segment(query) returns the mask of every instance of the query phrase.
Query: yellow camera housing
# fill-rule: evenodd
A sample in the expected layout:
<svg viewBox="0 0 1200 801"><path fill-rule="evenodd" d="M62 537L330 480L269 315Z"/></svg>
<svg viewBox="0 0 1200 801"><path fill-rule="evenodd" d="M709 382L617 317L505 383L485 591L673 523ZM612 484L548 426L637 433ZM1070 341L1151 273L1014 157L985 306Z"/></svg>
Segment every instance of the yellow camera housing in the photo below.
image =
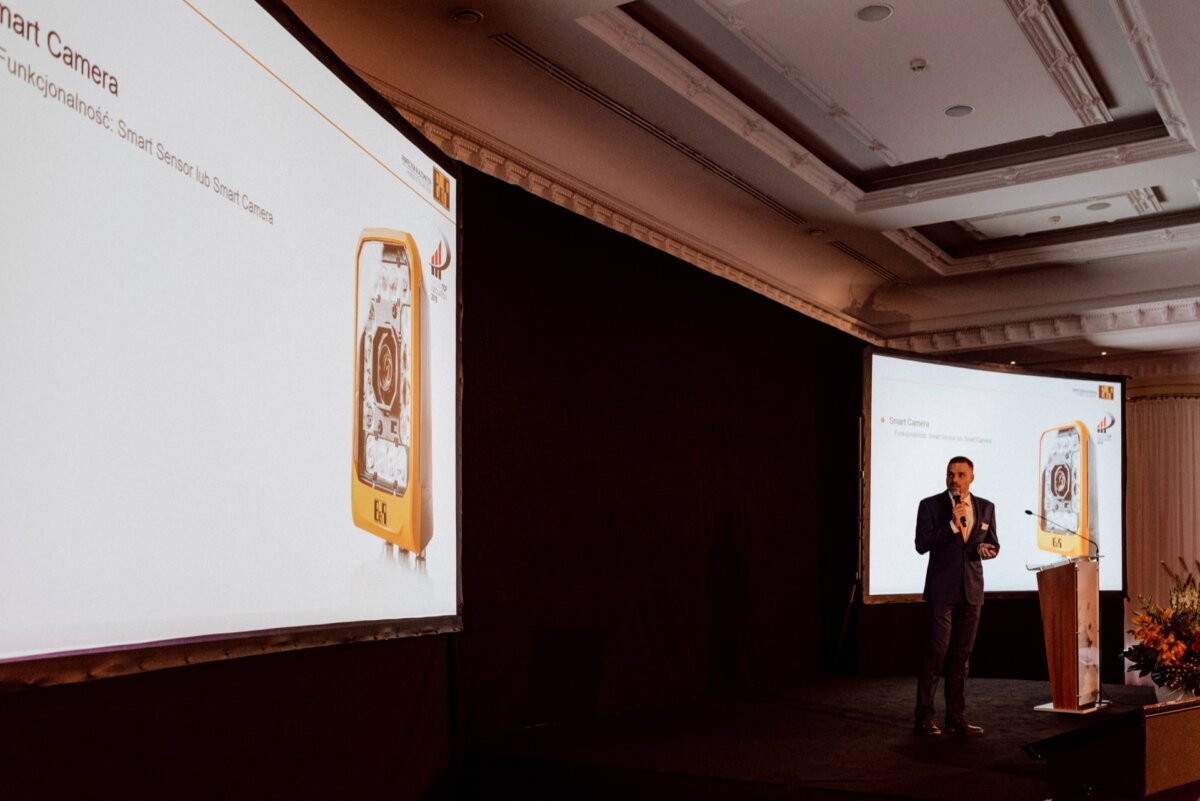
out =
<svg viewBox="0 0 1200 801"><path fill-rule="evenodd" d="M351 482L352 515L356 526L416 554L423 554L431 535L431 526L422 525L422 326L421 313L422 270L417 244L409 233L388 229L370 228L361 233L356 256L356 292L355 403Z"/></svg>
<svg viewBox="0 0 1200 801"><path fill-rule="evenodd" d="M1096 542L1094 527L1096 498L1093 463L1094 454L1088 429L1080 420L1073 423L1048 429L1042 433L1039 443L1039 474L1038 533L1037 540L1039 549L1071 557L1087 556L1092 543Z"/></svg>

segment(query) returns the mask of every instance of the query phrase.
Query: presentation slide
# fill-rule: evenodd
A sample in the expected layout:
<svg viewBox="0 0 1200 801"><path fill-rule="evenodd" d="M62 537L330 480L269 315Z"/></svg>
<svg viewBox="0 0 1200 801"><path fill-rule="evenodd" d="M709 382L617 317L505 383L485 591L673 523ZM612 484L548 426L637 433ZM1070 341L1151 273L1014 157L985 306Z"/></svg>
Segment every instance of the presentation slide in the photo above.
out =
<svg viewBox="0 0 1200 801"><path fill-rule="evenodd" d="M1122 384L1114 380L1050 377L947 365L874 353L869 356L869 490L865 595L878 600L896 596L921 596L928 557L915 551L915 530L918 502L927 497L946 493L946 467L951 458L964 455L975 464L971 494L994 502L1000 554L983 564L987 592L1037 591L1036 575L1028 566L1060 564L1065 559L1100 555L1099 576L1101 590L1123 590L1123 485Z"/></svg>
<svg viewBox="0 0 1200 801"><path fill-rule="evenodd" d="M0 582L0 660L184 639L368 621L440 618L458 614L457 399L457 188L453 169L435 160L364 102L257 3L222 0L127 0L119 4L53 0L0 3L0 140L5 164L0 209Z"/></svg>

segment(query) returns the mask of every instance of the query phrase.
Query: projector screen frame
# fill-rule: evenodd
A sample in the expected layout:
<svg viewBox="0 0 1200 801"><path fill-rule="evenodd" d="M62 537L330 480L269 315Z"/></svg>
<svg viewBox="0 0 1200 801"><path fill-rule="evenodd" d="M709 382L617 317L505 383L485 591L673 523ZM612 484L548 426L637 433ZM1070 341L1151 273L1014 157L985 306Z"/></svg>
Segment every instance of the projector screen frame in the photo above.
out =
<svg viewBox="0 0 1200 801"><path fill-rule="evenodd" d="M864 605L922 602L921 593L891 594L869 594L870 579L871 436L873 384L872 367L875 355L948 367L1026 376L1106 382L1121 385L1120 411L1122 424L1119 428L1121 463L1121 495L1123 499L1121 513L1121 588L1100 590L1101 597L1125 597L1128 591L1126 550L1127 506L1124 502L1127 480L1127 378L1122 375L1026 369L1017 366L991 363L963 364L897 350L870 346L864 348L862 411L860 419L860 489L858 570L858 591ZM986 598L996 600L1027 598L1036 595L1036 590L1018 590L1010 591L986 590ZM930 486L934 486L937 476L930 476ZM1002 547L1004 533L1000 531ZM911 512L915 515L915 501Z"/></svg>
<svg viewBox="0 0 1200 801"><path fill-rule="evenodd" d="M454 200L456 269L452 278L455 291L455 401L454 408L455 430L455 614L422 617L330 623L186 637L0 659L0 693L88 681L214 661L325 646L386 640L415 636L456 633L462 631L462 397L463 393L462 332L463 301L461 287L463 228L461 189L462 170L457 161L440 150L311 31L282 0L254 0L257 5L344 85L411 144L427 156L455 182Z"/></svg>

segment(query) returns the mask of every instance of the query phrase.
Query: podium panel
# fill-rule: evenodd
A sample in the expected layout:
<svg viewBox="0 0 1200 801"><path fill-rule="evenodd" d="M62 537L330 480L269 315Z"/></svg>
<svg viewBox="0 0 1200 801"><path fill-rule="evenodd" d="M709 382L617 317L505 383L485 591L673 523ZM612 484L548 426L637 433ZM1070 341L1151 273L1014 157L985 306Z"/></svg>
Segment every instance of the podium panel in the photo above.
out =
<svg viewBox="0 0 1200 801"><path fill-rule="evenodd" d="M1098 563L1091 560L1078 559L1038 572L1039 598L1051 688L1051 703L1037 708L1065 712L1081 712L1094 710L1099 699L1099 618Z"/></svg>

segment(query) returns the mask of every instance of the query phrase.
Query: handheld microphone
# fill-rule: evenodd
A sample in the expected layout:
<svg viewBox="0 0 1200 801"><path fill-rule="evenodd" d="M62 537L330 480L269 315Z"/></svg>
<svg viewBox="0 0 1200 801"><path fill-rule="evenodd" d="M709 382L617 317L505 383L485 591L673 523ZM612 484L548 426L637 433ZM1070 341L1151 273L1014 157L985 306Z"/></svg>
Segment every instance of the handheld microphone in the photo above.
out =
<svg viewBox="0 0 1200 801"><path fill-rule="evenodd" d="M961 516L959 520L961 528L965 530L966 528L967 520L966 516ZM961 496L958 494L953 494L952 497L955 505L957 506L961 501Z"/></svg>

